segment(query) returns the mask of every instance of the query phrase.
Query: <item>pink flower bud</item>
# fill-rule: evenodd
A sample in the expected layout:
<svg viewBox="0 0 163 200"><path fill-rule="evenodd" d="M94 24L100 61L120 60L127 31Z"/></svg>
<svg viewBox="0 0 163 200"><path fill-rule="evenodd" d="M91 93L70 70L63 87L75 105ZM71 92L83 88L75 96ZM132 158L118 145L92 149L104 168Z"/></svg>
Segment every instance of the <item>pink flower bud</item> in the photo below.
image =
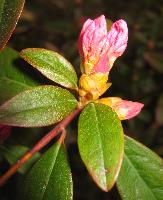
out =
<svg viewBox="0 0 163 200"><path fill-rule="evenodd" d="M110 67L112 67L113 63L114 63L115 59L122 55L125 50L127 46L128 36L128 30L127 25L125 21L121 19L121 20L116 21L112 26L111 29L108 34L109 48L108 54L109 62Z"/></svg>
<svg viewBox="0 0 163 200"><path fill-rule="evenodd" d="M94 20L88 19L84 24L79 37L78 44L79 51L81 58L81 68L82 72L87 74L98 73L103 73L108 74L116 58L120 56L124 51L127 45L128 35L128 31L126 22L124 20L120 20L116 22L112 25L111 29L107 34L107 26L105 16L102 15Z"/></svg>
<svg viewBox="0 0 163 200"><path fill-rule="evenodd" d="M107 52L108 50L108 48L106 44L107 38L107 27L105 17L102 15L94 20L88 19L84 24L79 37L78 44L79 51L81 58L81 65L85 66L83 68L83 72L87 74L93 73L92 72L94 67Z"/></svg>
<svg viewBox="0 0 163 200"><path fill-rule="evenodd" d="M115 109L115 111L116 111L118 115L120 115L122 119L130 119L134 117L139 114L144 105L141 103L124 100L122 100L118 102L113 105L113 109Z"/></svg>
<svg viewBox="0 0 163 200"><path fill-rule="evenodd" d="M11 132L12 127L10 126L0 125L0 141L2 141L6 140L9 136Z"/></svg>
<svg viewBox="0 0 163 200"><path fill-rule="evenodd" d="M144 105L144 104L136 102L129 101L125 100L120 99L122 98L114 97L111 97L107 98L103 98L98 100L97 102L107 105L113 109L117 114L120 120L124 120L133 118L134 117L139 114Z"/></svg>

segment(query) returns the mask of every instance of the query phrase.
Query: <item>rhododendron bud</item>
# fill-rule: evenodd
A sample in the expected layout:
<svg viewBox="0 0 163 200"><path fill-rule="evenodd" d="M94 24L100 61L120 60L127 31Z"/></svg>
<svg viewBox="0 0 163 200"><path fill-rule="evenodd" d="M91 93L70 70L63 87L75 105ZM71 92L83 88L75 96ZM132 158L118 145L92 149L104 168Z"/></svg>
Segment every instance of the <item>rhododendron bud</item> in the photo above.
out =
<svg viewBox="0 0 163 200"><path fill-rule="evenodd" d="M135 102L124 100L120 99L122 98L114 97L108 97L110 98L106 98L100 99L96 102L101 103L107 105L113 109L117 114L120 120L124 120L133 118L134 117L139 114L144 105L141 103Z"/></svg>
<svg viewBox="0 0 163 200"><path fill-rule="evenodd" d="M127 46L128 36L128 30L127 25L125 21L121 19L122 20L119 20L114 23L113 24L108 34L109 48L108 54L109 64L109 68L111 68L113 64L116 59L117 58L122 55L125 50Z"/></svg>
<svg viewBox="0 0 163 200"><path fill-rule="evenodd" d="M107 26L105 17L102 15L94 20L88 19L84 24L79 37L78 45L79 51L81 58L81 68L82 72L87 74L96 73L108 73L112 67L113 63L117 57L121 56L125 49L127 45L128 35L128 30L126 22L123 20L119 20L115 22L112 26L110 31L107 34Z"/></svg>
<svg viewBox="0 0 163 200"><path fill-rule="evenodd" d="M12 127L10 126L0 125L0 141L3 141L8 138L11 132Z"/></svg>
<svg viewBox="0 0 163 200"><path fill-rule="evenodd" d="M88 74L92 73L94 68L98 63L103 56L107 54L108 49L107 38L107 27L105 18L103 15L93 20L89 19L84 23L83 27L79 36L78 45L79 51L81 58L81 68L82 72ZM107 65L102 67L106 68L106 71L108 71L108 64L105 64Z"/></svg>
<svg viewBox="0 0 163 200"><path fill-rule="evenodd" d="M127 23L123 20L119 20L112 25L111 30L107 33L107 25L105 17L102 15L94 20L88 19L84 24L79 37L78 46L81 59L81 70L83 74L80 79L79 83L80 87L79 92L80 96L87 96L94 100L98 99L108 88L110 85L110 83L107 83L108 79L108 75L111 68L115 59L121 55L124 51L127 45L128 35Z"/></svg>

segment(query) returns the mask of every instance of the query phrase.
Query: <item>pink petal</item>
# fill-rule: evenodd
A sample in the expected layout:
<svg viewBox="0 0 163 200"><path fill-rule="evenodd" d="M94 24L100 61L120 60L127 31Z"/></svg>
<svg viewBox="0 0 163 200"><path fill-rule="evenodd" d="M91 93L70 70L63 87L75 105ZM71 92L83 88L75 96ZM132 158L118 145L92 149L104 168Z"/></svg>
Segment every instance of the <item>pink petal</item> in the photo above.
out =
<svg viewBox="0 0 163 200"><path fill-rule="evenodd" d="M81 58L81 64L82 72L85 73L89 74L95 72L108 73L117 57L121 56L125 49L127 45L128 37L128 30L126 22L123 20L119 20L115 22L112 26L108 34L107 31L107 27L106 20L104 15L100 16L94 20L88 19L84 24L79 37L78 44L79 51ZM106 56L107 54L108 58L107 60Z"/></svg>
<svg viewBox="0 0 163 200"><path fill-rule="evenodd" d="M116 21L112 26L111 29L108 34L108 39L110 48L109 49L109 54L108 52L109 60L112 57L116 58L122 55L126 48L128 39L128 30L127 25L125 21L121 19L121 20Z"/></svg>
<svg viewBox="0 0 163 200"><path fill-rule="evenodd" d="M108 48L103 48L107 45L104 44L107 42L107 28L106 21L104 15L103 15L93 20L88 19L86 22L85 22L80 34L78 42L79 53L80 53L82 60L84 60L84 62L94 63L96 64L100 58L101 57L108 52Z"/></svg>
<svg viewBox="0 0 163 200"><path fill-rule="evenodd" d="M120 117L121 115L123 119L130 119L134 117L139 114L144 105L144 104L136 102L129 101L125 100L120 100L120 101L113 103L113 109L115 109L115 110Z"/></svg>
<svg viewBox="0 0 163 200"><path fill-rule="evenodd" d="M95 66L94 68L94 72L97 73L105 73L103 74L108 73L109 69L108 62L108 58L107 54L103 56L98 62Z"/></svg>
<svg viewBox="0 0 163 200"><path fill-rule="evenodd" d="M82 47L83 43L82 44L83 39L83 35L85 32L85 31L88 27L93 21L94 20L88 19L88 21L87 19L83 25L83 27L79 36L78 43L78 47L80 55L83 55L83 51Z"/></svg>

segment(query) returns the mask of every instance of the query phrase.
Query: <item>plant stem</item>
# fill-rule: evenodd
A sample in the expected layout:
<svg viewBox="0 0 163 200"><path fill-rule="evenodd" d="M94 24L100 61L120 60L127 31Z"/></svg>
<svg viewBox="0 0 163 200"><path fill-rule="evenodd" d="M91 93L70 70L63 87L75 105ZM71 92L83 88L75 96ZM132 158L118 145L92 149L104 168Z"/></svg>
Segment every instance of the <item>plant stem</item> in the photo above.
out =
<svg viewBox="0 0 163 200"><path fill-rule="evenodd" d="M62 131L63 131L68 124L80 113L81 109L82 108L78 108L75 110L68 116L60 122L46 135L38 142L36 143L34 147L30 150L19 160L12 166L11 167L5 174L0 177L0 186L3 186L6 181L15 173L16 173L19 168L32 157L35 153L39 151L45 146L57 135Z"/></svg>

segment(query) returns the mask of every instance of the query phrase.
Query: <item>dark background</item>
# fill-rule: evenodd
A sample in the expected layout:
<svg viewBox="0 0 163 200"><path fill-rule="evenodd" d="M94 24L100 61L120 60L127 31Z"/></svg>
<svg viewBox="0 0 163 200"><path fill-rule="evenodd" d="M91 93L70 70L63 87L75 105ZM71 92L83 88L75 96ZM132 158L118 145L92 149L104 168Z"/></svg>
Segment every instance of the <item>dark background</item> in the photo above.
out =
<svg viewBox="0 0 163 200"><path fill-rule="evenodd" d="M129 121L124 121L123 125L126 134L138 140L153 150L162 157L163 155L163 27L163 2L158 0L124 0L60 0L27 0L25 6L22 16L12 37L8 45L19 51L28 47L40 47L54 50L62 54L74 65L80 77L79 58L77 47L77 41L80 30L85 19L90 18L94 18L102 14L113 21L113 22L121 18L127 20L129 31L129 39L128 46L124 54L115 63L110 76L112 86L104 96L118 96L124 99L141 102L145 104L142 112L135 118ZM76 141L77 133L76 125L72 124L68 131L67 144L72 171L74 184L74 200L116 200L120 199L115 187L108 193L101 192L92 181L87 172L79 156ZM0 199L5 200L16 199L17 191L22 189L17 183L21 177L14 176L3 189ZM16 142L30 146L46 131L38 129L32 132L30 137L27 130L23 129L24 138L20 139L20 128L14 135L12 139L18 138ZM28 142L24 140L28 134Z"/></svg>

